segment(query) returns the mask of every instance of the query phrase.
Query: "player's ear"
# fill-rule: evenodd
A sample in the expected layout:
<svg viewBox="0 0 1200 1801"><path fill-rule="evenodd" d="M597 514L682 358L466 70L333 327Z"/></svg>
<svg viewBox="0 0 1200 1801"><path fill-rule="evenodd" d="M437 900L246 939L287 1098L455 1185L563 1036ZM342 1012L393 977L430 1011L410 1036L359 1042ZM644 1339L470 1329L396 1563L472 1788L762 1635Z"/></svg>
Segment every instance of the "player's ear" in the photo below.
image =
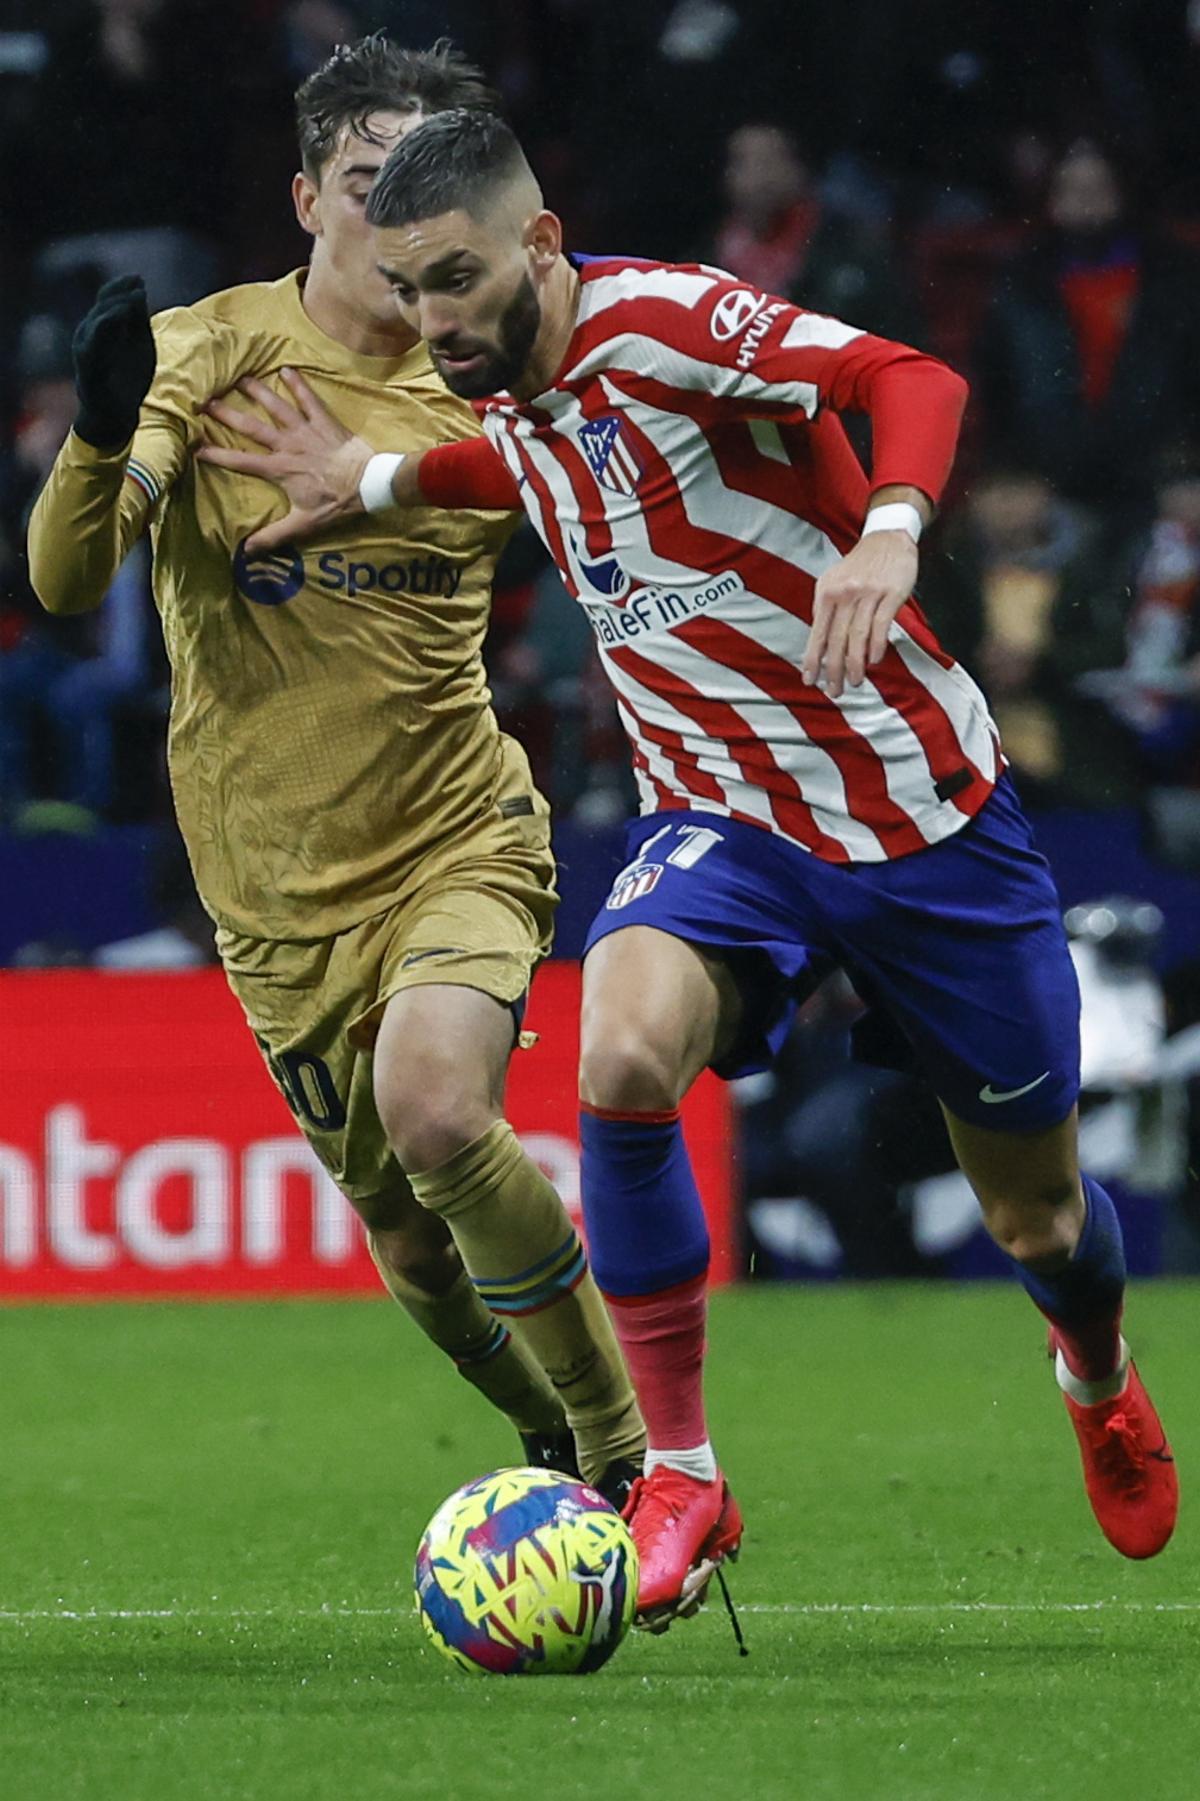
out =
<svg viewBox="0 0 1200 1801"><path fill-rule="evenodd" d="M320 207L320 188L305 171L298 171L292 179L292 196L297 219L302 229L313 237L321 236Z"/></svg>
<svg viewBox="0 0 1200 1801"><path fill-rule="evenodd" d="M533 216L526 225L523 235L524 246L530 255L531 263L531 273L545 278L562 252L563 233L561 222L556 215L544 209Z"/></svg>

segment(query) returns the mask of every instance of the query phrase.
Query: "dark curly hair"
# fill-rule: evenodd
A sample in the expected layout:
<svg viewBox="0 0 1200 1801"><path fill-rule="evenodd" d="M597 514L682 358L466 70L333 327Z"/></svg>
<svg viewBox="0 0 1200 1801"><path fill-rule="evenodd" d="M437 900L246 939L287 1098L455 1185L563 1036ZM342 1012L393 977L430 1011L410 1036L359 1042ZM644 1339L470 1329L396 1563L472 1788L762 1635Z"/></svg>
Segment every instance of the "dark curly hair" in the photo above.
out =
<svg viewBox="0 0 1200 1801"><path fill-rule="evenodd" d="M498 111L499 100L482 73L445 38L425 50L403 49L380 30L353 43L342 45L296 90L295 103L301 161L306 174L315 182L347 125L361 138L372 142L366 121L376 112L431 115L451 109L473 113Z"/></svg>

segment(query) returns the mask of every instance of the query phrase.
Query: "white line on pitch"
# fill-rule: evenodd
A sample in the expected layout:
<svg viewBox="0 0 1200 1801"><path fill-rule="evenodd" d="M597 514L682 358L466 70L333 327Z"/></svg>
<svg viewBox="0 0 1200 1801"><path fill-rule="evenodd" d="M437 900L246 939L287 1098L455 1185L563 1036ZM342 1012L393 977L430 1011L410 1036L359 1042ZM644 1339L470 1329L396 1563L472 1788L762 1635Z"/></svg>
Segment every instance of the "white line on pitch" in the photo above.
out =
<svg viewBox="0 0 1200 1801"><path fill-rule="evenodd" d="M809 1616L892 1616L942 1614L1053 1614L1072 1615L1106 1612L1160 1614L1200 1614L1200 1601L1143 1602L1115 1599L1073 1602L1020 1602L952 1601L891 1604L856 1602L745 1604L739 1611L754 1615ZM50 1609L0 1610L0 1622L51 1620L90 1622L129 1620L163 1620L258 1621L335 1618L395 1618L409 1615L410 1607L351 1608L341 1605L301 1609L224 1609L182 1608L146 1609Z"/></svg>
<svg viewBox="0 0 1200 1801"><path fill-rule="evenodd" d="M1170 1613L1200 1613L1200 1601L1160 1602L1128 1601L1112 1598L1107 1600L1080 1602L942 1602L895 1604L860 1603L752 1604L739 1608L739 1612L790 1615L908 1615L936 1613L991 1614L1030 1613L1037 1614L1082 1614L1099 1612Z"/></svg>

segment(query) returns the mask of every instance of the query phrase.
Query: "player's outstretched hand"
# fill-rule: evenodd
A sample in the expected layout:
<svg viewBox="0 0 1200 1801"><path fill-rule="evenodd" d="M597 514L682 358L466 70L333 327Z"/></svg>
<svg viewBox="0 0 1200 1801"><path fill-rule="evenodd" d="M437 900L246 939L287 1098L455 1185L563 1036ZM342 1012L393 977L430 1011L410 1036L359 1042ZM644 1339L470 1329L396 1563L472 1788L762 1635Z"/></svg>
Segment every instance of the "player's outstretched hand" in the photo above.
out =
<svg viewBox="0 0 1200 1801"><path fill-rule="evenodd" d="M881 661L886 651L890 626L915 585L918 563L917 546L906 531L879 531L862 538L847 555L820 576L816 584L813 623L801 670L804 681L811 686L823 676L823 690L835 699L848 687L861 685L869 666Z"/></svg>
<svg viewBox="0 0 1200 1801"><path fill-rule="evenodd" d="M102 286L93 305L77 327L71 343L79 410L73 427L77 435L97 449L110 450L126 445L137 427L140 406L152 382L156 366L156 350L142 277L134 275L115 278Z"/></svg>
<svg viewBox="0 0 1200 1801"><path fill-rule="evenodd" d="M256 556L305 539L337 519L363 512L358 486L373 447L352 433L325 407L302 376L287 367L280 372L292 398L291 402L256 378L249 377L238 383L238 391L261 407L261 415L238 408L224 398L209 400L203 412L262 449L254 452L207 443L196 452L199 460L268 481L281 488L291 504L291 511L248 536L245 549Z"/></svg>

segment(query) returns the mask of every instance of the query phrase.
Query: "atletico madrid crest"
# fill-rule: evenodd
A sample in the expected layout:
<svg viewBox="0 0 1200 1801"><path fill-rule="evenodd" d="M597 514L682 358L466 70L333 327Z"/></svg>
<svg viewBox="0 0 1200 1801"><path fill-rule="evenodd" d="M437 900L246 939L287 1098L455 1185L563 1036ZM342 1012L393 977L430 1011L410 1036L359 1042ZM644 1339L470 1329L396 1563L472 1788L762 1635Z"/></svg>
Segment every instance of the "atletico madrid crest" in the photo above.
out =
<svg viewBox="0 0 1200 1801"><path fill-rule="evenodd" d="M657 886L665 867L659 863L640 864L636 863L626 869L617 877L606 903L608 910L619 910L650 893Z"/></svg>
<svg viewBox="0 0 1200 1801"><path fill-rule="evenodd" d="M643 473L641 464L629 441L629 436L618 415L607 415L588 422L579 430L580 442L589 466L600 484L618 493L628 496L635 493Z"/></svg>

